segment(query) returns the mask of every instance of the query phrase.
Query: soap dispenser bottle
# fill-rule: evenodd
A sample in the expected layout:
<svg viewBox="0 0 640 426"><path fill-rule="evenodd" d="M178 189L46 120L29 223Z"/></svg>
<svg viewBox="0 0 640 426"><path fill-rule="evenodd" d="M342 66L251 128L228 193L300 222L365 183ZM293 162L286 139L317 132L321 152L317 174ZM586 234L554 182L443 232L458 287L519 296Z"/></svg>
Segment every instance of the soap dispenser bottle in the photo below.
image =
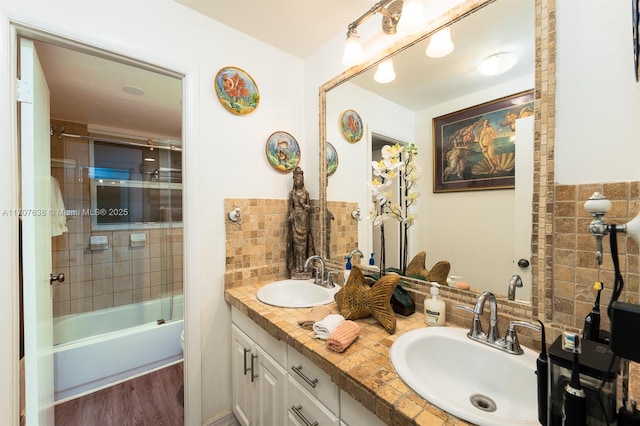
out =
<svg viewBox="0 0 640 426"><path fill-rule="evenodd" d="M424 304L425 316L425 323L430 326L444 326L446 319L446 306L444 301L439 298L439 289L440 285L436 282L431 282L431 288L430 292L432 296L430 299L425 298Z"/></svg>
<svg viewBox="0 0 640 426"><path fill-rule="evenodd" d="M343 283L346 284L350 275L352 267L351 261L351 257L350 256L346 256L345 259L346 259L346 263L344 273L343 272L344 279Z"/></svg>
<svg viewBox="0 0 640 426"><path fill-rule="evenodd" d="M379 272L379 268L375 265L375 260L374 255L376 254L372 252L369 261L369 268L377 272Z"/></svg>

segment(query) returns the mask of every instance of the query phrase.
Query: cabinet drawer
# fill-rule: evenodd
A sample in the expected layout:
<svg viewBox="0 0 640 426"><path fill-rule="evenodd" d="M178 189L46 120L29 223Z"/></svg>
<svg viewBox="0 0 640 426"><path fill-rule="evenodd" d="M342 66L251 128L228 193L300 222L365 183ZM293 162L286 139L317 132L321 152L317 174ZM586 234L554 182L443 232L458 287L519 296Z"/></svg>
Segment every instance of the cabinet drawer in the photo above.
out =
<svg viewBox="0 0 640 426"><path fill-rule="evenodd" d="M317 423L318 426L333 425L338 426L339 422L338 418L316 399L310 394L289 375L287 389L288 423L291 425L305 425Z"/></svg>
<svg viewBox="0 0 640 426"><path fill-rule="evenodd" d="M386 424L361 404L344 391L340 390L340 414L341 426L356 426L360 425L375 426L383 426Z"/></svg>
<svg viewBox="0 0 640 426"><path fill-rule="evenodd" d="M264 330L249 318L234 307L232 307L232 322L246 334L250 338L262 348L279 364L284 368L286 368L286 350L287 346L285 342L277 339Z"/></svg>
<svg viewBox="0 0 640 426"><path fill-rule="evenodd" d="M337 416L339 413L339 389L327 374L296 350L288 346L287 351L289 376L293 378L298 384L321 402Z"/></svg>

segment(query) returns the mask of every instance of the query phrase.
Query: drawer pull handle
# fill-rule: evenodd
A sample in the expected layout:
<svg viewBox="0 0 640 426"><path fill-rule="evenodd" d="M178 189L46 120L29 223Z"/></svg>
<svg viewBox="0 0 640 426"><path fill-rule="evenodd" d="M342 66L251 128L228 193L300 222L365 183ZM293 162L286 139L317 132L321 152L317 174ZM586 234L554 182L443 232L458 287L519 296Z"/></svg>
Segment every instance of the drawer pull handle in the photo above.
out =
<svg viewBox="0 0 640 426"><path fill-rule="evenodd" d="M247 367L247 356L246 358L247 353L251 352L251 350L246 348L242 348L244 349L243 359L244 357L243 361L244 367L243 365L244 372L244 374L245 376L250 369L250 368Z"/></svg>
<svg viewBox="0 0 640 426"><path fill-rule="evenodd" d="M255 379L259 377L258 376L257 374L254 374L254 362L258 357L258 355L256 355L252 354L251 357L251 382L254 382Z"/></svg>
<svg viewBox="0 0 640 426"><path fill-rule="evenodd" d="M302 411L302 405L294 406L292 404L291 409L303 422L306 426L318 426L318 422L314 421L313 423L306 419L306 417L302 414L301 409Z"/></svg>
<svg viewBox="0 0 640 426"><path fill-rule="evenodd" d="M306 382L312 387L315 388L317 383L318 383L318 379L317 378L313 379L308 378L301 370L302 370L302 365L298 366L291 366L291 369L296 373Z"/></svg>

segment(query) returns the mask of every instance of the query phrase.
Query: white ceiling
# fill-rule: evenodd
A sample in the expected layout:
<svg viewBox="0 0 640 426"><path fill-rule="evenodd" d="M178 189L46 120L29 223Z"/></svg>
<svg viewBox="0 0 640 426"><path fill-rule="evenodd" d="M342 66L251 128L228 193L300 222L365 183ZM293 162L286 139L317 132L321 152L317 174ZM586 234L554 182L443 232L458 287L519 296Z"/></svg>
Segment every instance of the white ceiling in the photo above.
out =
<svg viewBox="0 0 640 426"><path fill-rule="evenodd" d="M372 71L359 75L353 82L414 110L426 108L425 101L438 102L478 90L480 85L493 84L525 74L532 74L534 57L533 6L531 0L500 0L455 24L452 30L452 37L456 46L453 55L437 60L427 60L423 46L413 48L394 58L398 79L384 86L373 82ZM51 114L53 118L86 123L114 129L133 129L148 136L181 139L182 87L180 79L116 61L37 41L36 45L51 92ZM204 0L175 0L180 3L225 24L303 59L346 28L373 5L371 0L236 0L223 2ZM505 49L522 52L522 59L509 75L482 80L474 70L477 60L488 52L494 53ZM145 96L137 96L123 91L124 85L144 90Z"/></svg>
<svg viewBox="0 0 640 426"><path fill-rule="evenodd" d="M346 35L348 25L370 9L377 0L232 0L222 1L200 0L175 0L175 1L233 28L300 58L304 59L341 31Z"/></svg>

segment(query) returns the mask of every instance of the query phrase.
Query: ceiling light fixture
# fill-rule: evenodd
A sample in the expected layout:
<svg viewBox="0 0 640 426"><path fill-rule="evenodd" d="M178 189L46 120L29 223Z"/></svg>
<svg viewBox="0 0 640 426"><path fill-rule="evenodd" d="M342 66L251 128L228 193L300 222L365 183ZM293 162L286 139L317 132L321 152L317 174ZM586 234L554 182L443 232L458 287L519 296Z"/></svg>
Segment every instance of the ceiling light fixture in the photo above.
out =
<svg viewBox="0 0 640 426"><path fill-rule="evenodd" d="M378 64L377 69L374 75L374 80L379 83L383 84L391 82L395 79L396 75L395 73L392 59L390 58Z"/></svg>
<svg viewBox="0 0 640 426"><path fill-rule="evenodd" d="M403 9L405 12L405 19L409 22L400 24L400 28L404 27L403 32L407 34L419 30L418 25L424 25L425 21L420 0L404 0L404 5L402 0L382 0L375 4L372 8L350 24L347 31L347 38L343 58L343 64L349 67L363 63L366 59L357 31L358 26L373 16L378 13L382 14L382 29L385 34L392 35L401 30L397 27L401 21Z"/></svg>
<svg viewBox="0 0 640 426"><path fill-rule="evenodd" d="M511 53L498 53L488 57L481 62L478 67L478 71L482 74L492 76L501 74L512 68L518 62L518 55Z"/></svg>
<svg viewBox="0 0 640 426"><path fill-rule="evenodd" d="M129 94L137 96L141 96L145 95L145 91L143 89L136 86L130 85L125 85L121 87L123 91Z"/></svg>
<svg viewBox="0 0 640 426"><path fill-rule="evenodd" d="M425 52L427 56L434 58L438 58L443 57L449 54L453 51L454 47L451 37L450 28L446 27L432 35L430 42Z"/></svg>

